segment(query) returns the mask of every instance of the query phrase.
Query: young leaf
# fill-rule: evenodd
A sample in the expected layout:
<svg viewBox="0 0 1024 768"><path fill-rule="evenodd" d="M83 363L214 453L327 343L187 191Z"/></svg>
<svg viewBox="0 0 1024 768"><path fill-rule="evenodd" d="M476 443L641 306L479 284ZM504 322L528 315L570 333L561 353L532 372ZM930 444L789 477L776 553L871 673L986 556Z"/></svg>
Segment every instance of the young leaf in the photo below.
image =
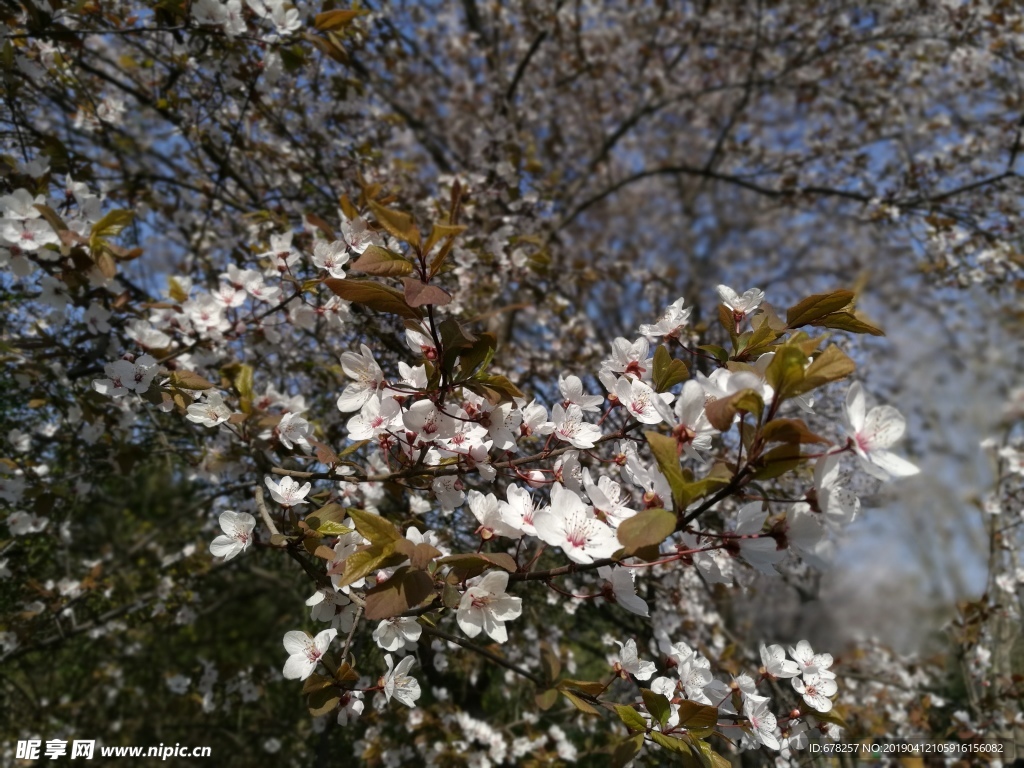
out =
<svg viewBox="0 0 1024 768"><path fill-rule="evenodd" d="M611 768L623 768L627 765L639 754L644 742L644 733L639 733L617 744L612 753L610 762Z"/></svg>
<svg viewBox="0 0 1024 768"><path fill-rule="evenodd" d="M372 588L366 593L364 613L367 619L375 621L397 616L424 602L434 592L434 581L424 570L417 570L408 566L402 566L388 580Z"/></svg>
<svg viewBox="0 0 1024 768"><path fill-rule="evenodd" d="M664 728L671 714L670 702L665 696L645 688L640 690L646 708L654 720L663 728Z"/></svg>
<svg viewBox="0 0 1024 768"><path fill-rule="evenodd" d="M406 301L410 307L418 307L427 305L444 306L452 301L452 296L438 286L428 285L415 278L405 277L403 281L405 290L404 294Z"/></svg>
<svg viewBox="0 0 1024 768"><path fill-rule="evenodd" d="M826 316L820 320L813 323L813 325L847 331L860 334L868 334L878 336L885 336L884 332L880 329L862 320L849 312L838 312Z"/></svg>
<svg viewBox="0 0 1024 768"><path fill-rule="evenodd" d="M685 700L680 703L678 712L680 725L688 729L709 728L715 726L718 721L718 711L716 707L697 703L689 700Z"/></svg>
<svg viewBox="0 0 1024 768"><path fill-rule="evenodd" d="M812 295L792 306L787 311L787 325L791 328L798 328L847 307L853 300L855 295L852 291L841 290L826 294L818 294Z"/></svg>
<svg viewBox="0 0 1024 768"><path fill-rule="evenodd" d="M589 703L567 690L560 690L561 694L569 700L577 710L586 714L596 715L600 715L600 712Z"/></svg>
<svg viewBox="0 0 1024 768"><path fill-rule="evenodd" d="M613 706L621 722L628 728L635 731L647 731L647 721L632 707L618 704Z"/></svg>
<svg viewBox="0 0 1024 768"><path fill-rule="evenodd" d="M324 282L331 291L344 300L363 305L375 311L393 314L410 319L419 320L422 316L419 311L408 304L403 293L395 289L370 280L363 280L328 278Z"/></svg>
<svg viewBox="0 0 1024 768"><path fill-rule="evenodd" d="M655 352L653 360L653 379L654 389L660 393L666 391L676 384L686 380L689 374L686 365L680 360L672 359L667 349L663 346L658 346Z"/></svg>
<svg viewBox="0 0 1024 768"><path fill-rule="evenodd" d="M351 265L351 269L378 276L398 277L413 274L414 268L412 264L398 254L376 245L370 244L361 256Z"/></svg>
<svg viewBox="0 0 1024 768"><path fill-rule="evenodd" d="M169 378L171 386L186 390L199 391L213 388L214 384L210 382L203 377L191 371L183 370L172 372Z"/></svg>
<svg viewBox="0 0 1024 768"><path fill-rule="evenodd" d="M823 386L828 383L845 378L855 371L856 365L844 352L834 345L830 345L822 353L815 357L805 371L801 382L791 388L791 394L795 396Z"/></svg>
<svg viewBox="0 0 1024 768"><path fill-rule="evenodd" d="M657 462L659 468L667 480L672 491L675 508L679 510L685 506L684 502L685 488L687 481L680 464L676 439L649 430L645 435L649 446Z"/></svg>
<svg viewBox="0 0 1024 768"><path fill-rule="evenodd" d="M368 206L380 224L391 234L400 240L409 243L414 246L420 246L420 233L409 214L385 207L370 199Z"/></svg>
<svg viewBox="0 0 1024 768"><path fill-rule="evenodd" d="M753 413L759 420L763 411L763 401L759 393L752 389L746 389L729 396L714 401L708 404L705 411L708 419L715 428L722 432L726 432L731 428L735 415L741 411Z"/></svg>
<svg viewBox="0 0 1024 768"><path fill-rule="evenodd" d="M353 520L357 530L361 535L372 543L380 545L397 542L403 538L393 523L379 515L373 514L357 509L349 509L349 515Z"/></svg>
<svg viewBox="0 0 1024 768"><path fill-rule="evenodd" d="M664 509L647 509L622 522L617 531L618 540L623 546L627 555L632 554L645 547L659 545L675 531L676 515Z"/></svg>

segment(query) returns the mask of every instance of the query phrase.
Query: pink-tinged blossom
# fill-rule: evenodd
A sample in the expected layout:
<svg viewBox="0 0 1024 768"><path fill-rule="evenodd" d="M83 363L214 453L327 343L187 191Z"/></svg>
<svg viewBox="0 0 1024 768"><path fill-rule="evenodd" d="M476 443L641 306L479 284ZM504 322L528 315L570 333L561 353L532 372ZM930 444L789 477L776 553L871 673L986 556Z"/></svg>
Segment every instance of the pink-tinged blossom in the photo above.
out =
<svg viewBox="0 0 1024 768"><path fill-rule="evenodd" d="M283 476L279 483L275 483L270 476L265 476L265 483L275 501L286 507L295 506L308 503L304 499L311 489L311 483L307 482L301 486L291 477Z"/></svg>
<svg viewBox="0 0 1024 768"><path fill-rule="evenodd" d="M672 425L672 436L676 439L678 450L694 461L704 461L699 451L709 451L712 446L712 438L720 432L711 425L706 415L705 406L705 390L698 381L688 380L684 385L672 411L665 413L669 410L667 405L660 406L667 422Z"/></svg>
<svg viewBox="0 0 1024 768"><path fill-rule="evenodd" d="M906 424L902 415L893 406L877 406L866 412L865 395L860 384L855 382L848 391L844 414L845 429L852 440L853 449L865 470L873 476L884 481L896 477L905 477L918 474L920 470L913 464L887 450L903 436Z"/></svg>
<svg viewBox="0 0 1024 768"><path fill-rule="evenodd" d="M626 338L618 337L612 342L612 353L601 365L602 369L616 373L650 381L653 364L653 358L648 356L649 348L649 342L645 337L630 343Z"/></svg>
<svg viewBox="0 0 1024 768"><path fill-rule="evenodd" d="M416 434L416 440L417 444L445 440L452 437L457 432L457 426L454 419L450 416L438 409L434 403L428 400L421 400L411 405L403 415L403 422L406 429Z"/></svg>
<svg viewBox="0 0 1024 768"><path fill-rule="evenodd" d="M807 503L799 502L792 506L786 516L786 539L790 546L809 564L818 568L826 567L832 555L832 544L826 537L826 532L820 515L813 512Z"/></svg>
<svg viewBox="0 0 1024 768"><path fill-rule="evenodd" d="M12 536L16 536L27 535L42 532L47 526L49 522L48 518L37 515L31 512L17 511L12 513L5 519Z"/></svg>
<svg viewBox="0 0 1024 768"><path fill-rule="evenodd" d="M420 686L416 679L407 674L415 660L414 656L407 656L395 666L391 654L386 654L385 659L388 670L383 679L383 689L388 702L393 698L409 707L416 707L416 700L421 696Z"/></svg>
<svg viewBox="0 0 1024 768"><path fill-rule="evenodd" d="M777 725L776 717L769 709L766 701L757 701L747 698L744 703L743 712L749 721L753 737L771 749L778 750L781 745L774 733Z"/></svg>
<svg viewBox="0 0 1024 768"><path fill-rule="evenodd" d="M654 324L642 324L639 328L640 334L646 337L651 341L657 341L663 338L677 338L689 319L692 309L683 307L685 299L681 297L667 307L660 319Z"/></svg>
<svg viewBox="0 0 1024 768"><path fill-rule="evenodd" d="M592 448L601 436L601 429L596 425L583 421L583 413L578 405L570 405L567 410L557 403L552 410L553 434L559 439L569 443L575 447L581 449Z"/></svg>
<svg viewBox="0 0 1024 768"><path fill-rule="evenodd" d="M596 486L592 481L589 470L583 472L583 487L596 513L613 527L617 528L624 521L636 515L637 511L629 507L628 503L632 501L631 497L623 492L621 486L606 476L601 476Z"/></svg>
<svg viewBox="0 0 1024 768"><path fill-rule="evenodd" d="M319 590L306 600L306 605L311 608L310 615L313 620L326 623L330 623L332 627L342 633L348 633L354 624L356 608L347 595L332 588L325 588Z"/></svg>
<svg viewBox="0 0 1024 768"><path fill-rule="evenodd" d="M574 404L579 406L583 412L599 412L604 399L603 397L590 395L585 392L580 378L574 375L559 377L558 386L563 399L563 408Z"/></svg>
<svg viewBox="0 0 1024 768"><path fill-rule="evenodd" d="M522 531L504 521L501 512L501 506L494 494L484 495L478 491L472 489L467 496L470 509L479 522L477 531L482 538L487 539L499 536L510 538L518 538L522 536Z"/></svg>
<svg viewBox="0 0 1024 768"><path fill-rule="evenodd" d="M223 396L215 392L207 395L204 402L194 403L186 409L186 420L208 427L214 427L227 421L231 415L231 411L223 401Z"/></svg>
<svg viewBox="0 0 1024 768"><path fill-rule="evenodd" d="M290 631L284 634L283 644L286 650L290 655L283 669L283 678L288 679L295 679L304 680L310 676L334 639L337 635L337 630L331 628L318 633L315 638L302 631Z"/></svg>
<svg viewBox="0 0 1024 768"><path fill-rule="evenodd" d="M381 245L381 239L367 224L362 218L357 218L350 221L343 221L341 225L342 237L350 249L357 254L363 254L370 245Z"/></svg>
<svg viewBox="0 0 1024 768"><path fill-rule="evenodd" d="M297 445L305 449L309 446L308 439L312 434L312 428L307 420L295 413L285 413L274 430L283 446L290 450Z"/></svg>
<svg viewBox="0 0 1024 768"><path fill-rule="evenodd" d="M45 219L40 219L14 220L7 220L0 222L0 237L25 252L35 252L46 245L58 245L61 239Z"/></svg>
<svg viewBox="0 0 1024 768"><path fill-rule="evenodd" d="M765 298L764 292L756 288L749 289L740 296L731 288L724 285L719 285L717 291L721 302L732 312L736 330L738 334L741 322L759 307Z"/></svg>
<svg viewBox="0 0 1024 768"><path fill-rule="evenodd" d="M591 511L576 494L556 483L552 488L550 508L537 515L534 523L539 537L549 545L560 547L572 561L583 564L609 557L621 548L614 531L608 526L592 516Z"/></svg>
<svg viewBox="0 0 1024 768"><path fill-rule="evenodd" d="M344 371L353 381L347 385L337 400L337 406L340 412L351 412L360 410L369 398L382 388L384 380L383 372L374 360L372 352L365 344L360 344L360 353L346 352L341 355L341 364Z"/></svg>
<svg viewBox="0 0 1024 768"><path fill-rule="evenodd" d="M554 425L549 421L546 409L535 400L527 405L524 399L517 399L516 401L523 418L520 428L521 436L548 435L553 431Z"/></svg>
<svg viewBox="0 0 1024 768"><path fill-rule="evenodd" d="M118 360L105 365L104 370L108 378L94 381L92 386L98 393L116 398L124 395L131 391L142 394L148 391L153 379L160 370L156 360L151 355L142 355L133 362L126 360Z"/></svg>
<svg viewBox="0 0 1024 768"><path fill-rule="evenodd" d="M224 533L213 540L210 545L210 552L216 557L223 557L225 562L248 549L251 545L254 538L253 532L256 523L255 519L251 514L232 511L225 511L219 517L219 524Z"/></svg>
<svg viewBox="0 0 1024 768"><path fill-rule="evenodd" d="M486 574L474 585L469 587L463 595L456 613L457 622L462 631L471 638L476 637L482 631L497 643L507 642L507 632L504 624L519 617L522 612L522 599L506 594L509 574L503 570L492 570Z"/></svg>
<svg viewBox="0 0 1024 768"><path fill-rule="evenodd" d="M382 620L372 634L373 639L381 649L390 652L399 652L403 653L414 648L422 633L422 628L415 618L409 617L395 617Z"/></svg>
<svg viewBox="0 0 1024 768"><path fill-rule="evenodd" d="M805 674L805 677L794 677L791 682L794 689L810 707L819 712L825 713L831 711L833 704L831 697L839 690L835 680L823 677L818 674Z"/></svg>
<svg viewBox="0 0 1024 768"><path fill-rule="evenodd" d="M534 520L538 512L538 507L527 490L515 485L509 485L506 491L507 502L500 502L499 511L502 521L512 528L524 534L532 536L537 536Z"/></svg>
<svg viewBox="0 0 1024 768"><path fill-rule="evenodd" d="M355 721L362 713L364 709L363 691L346 691L341 700L337 717L337 721L340 726L345 726Z"/></svg>
<svg viewBox="0 0 1024 768"><path fill-rule="evenodd" d="M344 242L336 241L329 243L323 240L315 242L312 260L315 266L328 272L331 277L339 279L345 278L346 274L343 267L350 259Z"/></svg>
<svg viewBox="0 0 1024 768"><path fill-rule="evenodd" d="M655 424L663 422L663 418L655 401L664 399L652 389L640 380L623 377L616 382L615 393L621 405L625 407L629 414L639 422L645 424Z"/></svg>
<svg viewBox="0 0 1024 768"><path fill-rule="evenodd" d="M438 354L437 346L429 334L423 328L419 329L407 328L405 334L406 345L414 354L419 355L429 361L436 361Z"/></svg>
<svg viewBox="0 0 1024 768"><path fill-rule="evenodd" d="M348 438L353 441L374 440L380 435L394 430L400 427L402 423L400 405L393 399L387 396L382 399L375 395L370 397L362 407L359 413L347 421Z"/></svg>
<svg viewBox="0 0 1024 768"><path fill-rule="evenodd" d="M801 673L805 677L812 674L819 674L822 678L831 679L836 675L829 670L833 663L833 657L829 653L815 654L810 644L806 640L802 640L794 647L789 648L789 653L796 662Z"/></svg>

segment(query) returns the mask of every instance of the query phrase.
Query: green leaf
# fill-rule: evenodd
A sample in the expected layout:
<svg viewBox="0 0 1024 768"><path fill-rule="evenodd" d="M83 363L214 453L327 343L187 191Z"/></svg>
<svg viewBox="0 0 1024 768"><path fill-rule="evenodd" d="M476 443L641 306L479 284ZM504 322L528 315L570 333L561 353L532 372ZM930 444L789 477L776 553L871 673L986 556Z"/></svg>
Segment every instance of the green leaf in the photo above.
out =
<svg viewBox="0 0 1024 768"><path fill-rule="evenodd" d="M621 722L628 728L635 731L647 731L647 721L633 707L629 706L616 704L614 708Z"/></svg>
<svg viewBox="0 0 1024 768"><path fill-rule="evenodd" d="M572 703L576 709L586 714L596 715L600 715L600 712L589 703L567 690L560 690L561 694Z"/></svg>
<svg viewBox="0 0 1024 768"><path fill-rule="evenodd" d="M403 566L396 571L388 580L372 588L366 593L365 600L364 614L367 619L373 621L381 620L399 615L424 602L434 591L434 580L425 571Z"/></svg>
<svg viewBox="0 0 1024 768"><path fill-rule="evenodd" d="M497 344L497 338L495 334L486 331L480 335L470 348L462 351L459 357L460 378L465 379L484 372L492 360Z"/></svg>
<svg viewBox="0 0 1024 768"><path fill-rule="evenodd" d="M664 509L647 509L622 522L617 531L618 540L623 545L626 555L632 554L645 547L658 545L675 532L676 518L675 514Z"/></svg>
<svg viewBox="0 0 1024 768"><path fill-rule="evenodd" d="M683 754L690 754L690 748L684 741L678 738L666 735L658 731L652 731L649 735L655 743L664 748L676 753Z"/></svg>
<svg viewBox="0 0 1024 768"><path fill-rule="evenodd" d="M777 398L786 399L793 396L793 392L798 389L805 375L804 369L807 362L807 357L799 347L787 344L778 348L775 353L765 372L765 378L768 384L774 388Z"/></svg>
<svg viewBox="0 0 1024 768"><path fill-rule="evenodd" d="M820 319L828 315L843 309L851 304L855 297L853 292L845 290L840 290L826 294L818 294L812 295L792 306L787 311L787 325L791 328L797 328Z"/></svg>
<svg viewBox="0 0 1024 768"><path fill-rule="evenodd" d="M820 320L813 323L814 326L831 328L861 334L868 334L878 336L885 336L884 332L880 329L860 319L850 312L838 312L826 316Z"/></svg>
<svg viewBox="0 0 1024 768"><path fill-rule="evenodd" d="M405 299L409 306L414 308L427 305L444 306L452 302L452 296L438 286L426 284L416 278L406 277L403 279Z"/></svg>
<svg viewBox="0 0 1024 768"><path fill-rule="evenodd" d="M448 564L456 568L466 571L471 574L468 578L477 575L490 567L497 567L512 573L516 572L517 566L514 558L506 553L466 553L446 556L438 560L438 564Z"/></svg>
<svg viewBox="0 0 1024 768"><path fill-rule="evenodd" d="M705 741L697 739L693 739L692 745L700 761L700 765L706 768L731 768L731 763L721 755L714 751L712 747Z"/></svg>
<svg viewBox="0 0 1024 768"><path fill-rule="evenodd" d="M598 696L606 690L607 686L599 681L587 681L571 679L566 679L559 682L557 687L561 690L570 688L575 689L591 696Z"/></svg>
<svg viewBox="0 0 1024 768"><path fill-rule="evenodd" d="M542 641L540 648L541 652L541 664L545 679L549 681L555 681L559 677L561 670L561 662L558 656L546 641Z"/></svg>
<svg viewBox="0 0 1024 768"><path fill-rule="evenodd" d="M374 311L393 314L410 319L421 319L422 315L419 311L408 304L403 293L395 289L370 280L363 280L328 278L323 282L331 291L344 300L363 305Z"/></svg>
<svg viewBox="0 0 1024 768"><path fill-rule="evenodd" d="M763 401L759 393L752 389L745 389L724 398L717 399L707 405L705 412L711 424L721 432L727 432L732 426L734 418L739 411L753 413L759 420L763 411Z"/></svg>
<svg viewBox="0 0 1024 768"><path fill-rule="evenodd" d="M671 706L668 698L649 689L641 689L641 694L646 708L654 720L659 724L661 728L664 728L671 714Z"/></svg>
<svg viewBox="0 0 1024 768"><path fill-rule="evenodd" d="M545 711L551 708L557 702L559 693L556 689L552 688L536 693L535 701L539 709Z"/></svg>
<svg viewBox="0 0 1024 768"><path fill-rule="evenodd" d="M395 556L392 543L387 545L375 545L356 551L345 560L343 576L338 588L347 586L370 574L389 563ZM404 557L399 556L399 563Z"/></svg>
<svg viewBox="0 0 1024 768"><path fill-rule="evenodd" d="M655 351L653 362L653 369L652 376L654 388L659 393L666 391L675 385L686 380L689 375L688 369L682 361L673 359L667 349L660 344Z"/></svg>
<svg viewBox="0 0 1024 768"><path fill-rule="evenodd" d="M351 269L378 276L398 277L412 274L415 266L397 253L376 245L369 245L362 255L351 265Z"/></svg>
<svg viewBox="0 0 1024 768"><path fill-rule="evenodd" d="M478 375L473 382L467 383L468 388L486 398L493 405L511 401L515 398L521 398L525 395L508 379L502 375ZM482 392L477 389L482 388Z"/></svg>
<svg viewBox="0 0 1024 768"><path fill-rule="evenodd" d="M328 521L322 523L314 529L323 536L338 536L347 534L352 532L353 529L347 527L338 522Z"/></svg>
<svg viewBox="0 0 1024 768"><path fill-rule="evenodd" d="M689 700L685 700L680 703L678 712L680 725L688 729L710 728L718 724L718 711L716 707L697 703Z"/></svg>
<svg viewBox="0 0 1024 768"><path fill-rule="evenodd" d="M760 456L755 463L755 471L752 477L756 480L768 479L780 476L798 467L807 457L800 455L799 444L783 444Z"/></svg>
<svg viewBox="0 0 1024 768"><path fill-rule="evenodd" d="M423 254L428 254L434 246L443 239L453 238L460 234L466 230L466 226L462 225L438 224L433 224L429 235L423 249ZM436 270L436 266L431 264L432 271Z"/></svg>
<svg viewBox="0 0 1024 768"><path fill-rule="evenodd" d="M317 30L324 31L343 29L359 16L364 14L368 11L362 10L342 10L332 10L317 14L314 19L314 25Z"/></svg>
<svg viewBox="0 0 1024 768"><path fill-rule="evenodd" d="M611 768L623 768L627 765L635 758L642 748L644 741L644 733L639 733L615 746L610 761Z"/></svg>
<svg viewBox="0 0 1024 768"><path fill-rule="evenodd" d="M252 409L252 403L254 396L254 371L253 367L247 364L242 364L238 366L233 379L233 385L238 392L240 397L240 407L244 413L249 413Z"/></svg>
<svg viewBox="0 0 1024 768"><path fill-rule="evenodd" d="M720 346L716 345L702 345L697 348L711 355L720 363L724 365L729 359L730 356L727 350Z"/></svg>
<svg viewBox="0 0 1024 768"><path fill-rule="evenodd" d="M748 359L759 351L761 351L778 338L781 334L772 328L768 322L762 321L758 327L748 334L743 334L740 338L746 337L745 341L740 347L739 352L743 358Z"/></svg>
<svg viewBox="0 0 1024 768"><path fill-rule="evenodd" d="M773 420L767 423L762 431L762 437L765 442L804 443L830 443L828 439L811 432L803 420L782 418Z"/></svg>
<svg viewBox="0 0 1024 768"><path fill-rule="evenodd" d="M644 433L650 448L660 469L672 489L674 508L679 511L685 507L685 487L687 483L687 478L684 474L679 459L678 443L675 439L653 431L648 431Z"/></svg>
<svg viewBox="0 0 1024 768"><path fill-rule="evenodd" d="M403 538L393 523L379 515L373 514L357 509L349 509L349 515L353 520L359 533L373 544L380 545L397 542Z"/></svg>
<svg viewBox="0 0 1024 768"><path fill-rule="evenodd" d="M385 207L370 199L368 206L380 224L391 234L400 240L415 246L420 245L420 233L409 214Z"/></svg>
<svg viewBox="0 0 1024 768"><path fill-rule="evenodd" d="M201 390L205 390L213 388L214 384L210 382L195 372L184 370L172 372L169 378L170 385L176 388L196 391Z"/></svg>
<svg viewBox="0 0 1024 768"><path fill-rule="evenodd" d="M340 694L333 686L315 691L308 696L307 703L311 716L316 717L325 715L337 708L340 702Z"/></svg>
<svg viewBox="0 0 1024 768"><path fill-rule="evenodd" d="M109 212L93 225L90 231L90 245L94 239L113 237L117 235L134 219L134 214L131 210L121 210L113 210Z"/></svg>
<svg viewBox="0 0 1024 768"><path fill-rule="evenodd" d="M855 364L844 352L834 345L830 345L820 354L815 357L807 368L799 385L791 389L792 396L806 393L833 381L841 380L854 372L856 368Z"/></svg>

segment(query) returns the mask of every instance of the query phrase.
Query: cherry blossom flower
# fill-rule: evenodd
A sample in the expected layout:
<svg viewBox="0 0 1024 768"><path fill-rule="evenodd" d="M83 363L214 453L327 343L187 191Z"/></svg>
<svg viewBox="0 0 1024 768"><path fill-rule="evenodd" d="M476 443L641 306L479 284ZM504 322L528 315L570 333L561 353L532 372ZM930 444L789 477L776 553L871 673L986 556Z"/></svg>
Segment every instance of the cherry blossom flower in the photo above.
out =
<svg viewBox="0 0 1024 768"><path fill-rule="evenodd" d="M385 660L388 670L383 679L383 689L388 701L394 698L409 707L416 707L416 700L422 695L418 681L407 674L415 660L414 656L407 656L395 666L391 654L385 654Z"/></svg>
<svg viewBox="0 0 1024 768"><path fill-rule="evenodd" d="M601 436L601 429L596 425L583 421L583 414L580 406L574 404L565 409L562 405L556 404L552 410L552 420L554 427L554 435L559 439L569 443L575 447L583 449L593 447Z"/></svg>
<svg viewBox="0 0 1024 768"><path fill-rule="evenodd" d="M681 392L675 403L674 409L670 410L666 404L655 401L668 424L674 424L671 435L677 440L677 451L696 461L703 461L703 457L697 451L710 451L713 436L720 433L711 424L706 415L705 406L705 390L698 381L690 379L684 384Z"/></svg>
<svg viewBox="0 0 1024 768"><path fill-rule="evenodd" d="M839 471L840 459L835 453L819 458L815 465L814 478L814 502L822 514L827 526L834 530L838 530L853 522L860 508L860 500L853 492L840 485L840 475Z"/></svg>
<svg viewBox="0 0 1024 768"><path fill-rule="evenodd" d="M898 410L891 406L877 406L866 412L865 395L860 384L855 382L848 391L844 413L844 423L848 434L852 440L853 449L865 470L873 476L884 481L896 477L905 477L918 474L920 468L886 450L903 436L905 429L905 420Z"/></svg>
<svg viewBox="0 0 1024 768"><path fill-rule="evenodd" d="M780 645L765 646L763 643L760 647L760 657L766 673L772 677L786 679L794 677L801 673L796 662L788 660L783 649Z"/></svg>
<svg viewBox="0 0 1024 768"><path fill-rule="evenodd" d="M604 401L603 397L586 394L581 379L573 374L566 377L559 376L558 386L563 399L563 408L574 404L579 406L583 412L599 412Z"/></svg>
<svg viewBox="0 0 1024 768"><path fill-rule="evenodd" d="M580 563L589 563L599 559L609 557L621 547L612 529L591 515L592 509L584 504L576 494L556 483L551 491L551 506L535 517L534 524L541 539L550 545L560 547L571 560Z"/></svg>
<svg viewBox="0 0 1024 768"><path fill-rule="evenodd" d="M523 534L537 536L534 520L538 511L538 507L527 490L514 484L507 487L506 492L507 501L499 503L499 511L502 521Z"/></svg>
<svg viewBox="0 0 1024 768"><path fill-rule="evenodd" d="M17 511L12 513L7 517L6 522L12 536L19 536L42 532L47 526L50 520L46 517L38 516L31 512Z"/></svg>
<svg viewBox="0 0 1024 768"><path fill-rule="evenodd" d="M414 648L422 633L422 628L415 618L407 617L394 617L382 620L372 634L374 640L381 649L391 652L403 652Z"/></svg>
<svg viewBox="0 0 1024 768"><path fill-rule="evenodd" d="M780 744L774 733L776 729L777 723L775 715L769 710L767 701L755 701L748 697L744 702L743 710L744 716L748 719L755 738L767 747L776 750L780 749Z"/></svg>
<svg viewBox="0 0 1024 768"><path fill-rule="evenodd" d="M328 242L321 240L315 243L312 260L315 266L328 272L332 278L343 279L346 275L343 267L349 259L345 243L341 241Z"/></svg>
<svg viewBox="0 0 1024 768"><path fill-rule="evenodd" d="M764 292L756 288L749 289L740 296L730 287L723 285L719 285L717 291L721 302L732 312L735 325L735 330L738 334L742 321L761 305L765 296Z"/></svg>
<svg viewBox="0 0 1024 768"><path fill-rule="evenodd" d="M432 482L432 489L444 512L449 514L464 503L466 497L461 482L457 475L444 475L435 478Z"/></svg>
<svg viewBox="0 0 1024 768"><path fill-rule="evenodd" d="M228 421L232 412L224 402L221 394L215 392L206 395L205 402L194 403L186 409L186 420L211 428Z"/></svg>
<svg viewBox="0 0 1024 768"><path fill-rule="evenodd" d="M274 430L283 446L288 449L292 449L297 445L304 448L309 448L308 438L312 435L312 429L308 421L295 413L285 413Z"/></svg>
<svg viewBox="0 0 1024 768"><path fill-rule="evenodd" d="M365 344L360 344L360 354L348 352L342 354L341 362L344 372L355 381L346 386L337 401L337 406L340 412L351 412L360 410L365 402L382 387L384 379L383 372L374 360L372 352Z"/></svg>
<svg viewBox="0 0 1024 768"><path fill-rule="evenodd" d="M589 470L583 472L583 487L594 509L596 514L616 529L624 521L636 515L637 511L628 507L628 502L632 501L631 497L623 491L620 485L606 476L601 476L597 484L593 483Z"/></svg>
<svg viewBox="0 0 1024 768"><path fill-rule="evenodd" d="M805 677L812 674L817 674L824 678L832 679L836 675L829 670L833 663L833 657L829 653L815 654L810 644L805 640L800 640L795 648L791 647L788 653L796 660L801 672Z"/></svg>
<svg viewBox="0 0 1024 768"><path fill-rule="evenodd" d="M302 631L290 631L285 633L283 641L285 649L290 655L286 662L282 673L285 679L295 679L304 680L310 676L334 639L337 635L337 630L332 628L318 633L315 638Z"/></svg>
<svg viewBox="0 0 1024 768"><path fill-rule="evenodd" d="M610 589L603 590L604 597L610 597L616 603L632 613L645 617L649 617L649 609L647 603L637 595L635 584L635 569L609 566L602 566L598 571L598 575L607 581Z"/></svg>
<svg viewBox="0 0 1024 768"><path fill-rule="evenodd" d="M620 337L613 340L611 356L602 362L601 367L605 370L650 381L653 364L653 358L648 356L649 348L649 342L645 337L631 343L627 339Z"/></svg>
<svg viewBox="0 0 1024 768"><path fill-rule="evenodd" d="M300 487L297 481L290 477L284 477L276 484L270 476L265 476L265 483L275 501L286 507L295 506L308 503L304 499L311 489L311 483L307 482Z"/></svg>
<svg viewBox="0 0 1024 768"><path fill-rule="evenodd" d="M665 338L675 338L679 336L681 330L689 320L692 308L683 308L685 298L681 297L666 308L660 319L654 324L641 324L638 332L652 342Z"/></svg>
<svg viewBox="0 0 1024 768"><path fill-rule="evenodd" d="M395 400L389 397L381 398L374 394L363 405L359 413L348 420L347 426L349 440L357 441L375 439L380 435L398 428L401 423L401 407Z"/></svg>
<svg viewBox="0 0 1024 768"><path fill-rule="evenodd" d="M663 422L663 418L656 405L656 401L664 398L640 380L622 377L616 383L614 392L619 401L634 418L641 423L648 424L655 424Z"/></svg>
<svg viewBox="0 0 1024 768"><path fill-rule="evenodd" d="M484 495L478 491L472 489L467 496L470 509L480 524L477 531L484 540L499 536L514 538L522 537L522 532L517 528L507 523L503 518L501 511L501 505L494 494Z"/></svg>
<svg viewBox="0 0 1024 768"><path fill-rule="evenodd" d="M792 686L808 705L817 711L823 713L828 712L832 709L833 703L830 698L838 691L837 683L832 679L825 678L818 674L805 674L805 676L792 678Z"/></svg>
<svg viewBox="0 0 1024 768"><path fill-rule="evenodd" d="M225 562L248 549L253 541L253 532L256 522L252 514L235 512L230 510L222 513L219 517L219 524L224 533L213 540L210 545L210 551L216 557L223 557Z"/></svg>
<svg viewBox="0 0 1024 768"><path fill-rule="evenodd" d="M353 722L361 715L364 710L363 691L352 690L354 691L346 691L341 700L337 717L337 721L340 726L345 726Z"/></svg>
<svg viewBox="0 0 1024 768"><path fill-rule="evenodd" d="M115 361L104 366L107 379L93 381L92 385L94 390L102 394L115 398L122 397L130 391L134 391L139 394L147 392L153 379L160 370L156 360L148 354L139 357L133 362L124 359Z"/></svg>
<svg viewBox="0 0 1024 768"><path fill-rule="evenodd" d="M484 575L477 583L466 590L461 599L456 616L459 627L470 637L475 637L482 631L498 643L507 642L507 632L504 624L519 617L522 612L522 599L506 594L509 574L503 570L492 570Z"/></svg>
<svg viewBox="0 0 1024 768"><path fill-rule="evenodd" d="M739 551L744 560L762 574L772 575L776 573L773 566L785 557L785 551L778 549L775 539L769 536L759 536L768 513L762 509L761 502L753 502L743 506L739 511L737 523L734 534L743 537L738 540Z"/></svg>
<svg viewBox="0 0 1024 768"><path fill-rule="evenodd" d="M357 254L362 254L371 244L381 245L380 237L372 230L362 218L357 218L350 221L343 221L341 225L342 237L350 249Z"/></svg>
<svg viewBox="0 0 1024 768"><path fill-rule="evenodd" d="M636 643L633 639L628 639L625 644L615 641L621 648L619 661L615 665L616 669L623 671L642 681L649 680L657 670L654 662L643 661L639 659Z"/></svg>

